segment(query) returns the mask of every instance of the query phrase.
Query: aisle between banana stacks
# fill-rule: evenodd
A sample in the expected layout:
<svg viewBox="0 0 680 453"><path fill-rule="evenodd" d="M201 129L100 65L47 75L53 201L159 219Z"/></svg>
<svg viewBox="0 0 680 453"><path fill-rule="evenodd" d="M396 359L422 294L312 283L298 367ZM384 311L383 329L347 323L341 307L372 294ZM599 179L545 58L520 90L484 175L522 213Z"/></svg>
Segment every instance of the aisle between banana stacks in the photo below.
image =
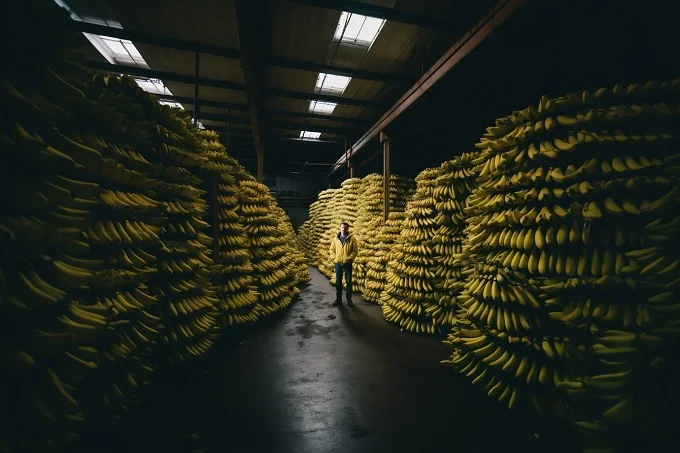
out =
<svg viewBox="0 0 680 453"><path fill-rule="evenodd" d="M383 320L379 307L356 296L354 308L332 307L335 290L320 272L310 267L312 282L303 292L300 300L232 345L223 344L206 367L207 371L190 382L178 383L153 401L130 422L134 442L126 443L125 450L131 453L157 451L152 448L185 433L198 433L204 452L339 452L447 452L454 451L495 452L508 447L525 452L569 452L564 439L559 439L539 420L493 403L479 390L438 362L448 349L435 338L406 336Z"/></svg>

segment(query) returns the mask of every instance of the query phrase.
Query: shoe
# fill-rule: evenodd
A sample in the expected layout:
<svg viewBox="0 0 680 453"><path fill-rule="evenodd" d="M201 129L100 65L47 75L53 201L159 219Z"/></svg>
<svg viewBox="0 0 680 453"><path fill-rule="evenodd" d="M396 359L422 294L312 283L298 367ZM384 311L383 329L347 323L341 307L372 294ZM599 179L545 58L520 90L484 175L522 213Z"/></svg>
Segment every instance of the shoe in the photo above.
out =
<svg viewBox="0 0 680 453"><path fill-rule="evenodd" d="M350 299L348 300L347 301L347 306L349 307L353 307L354 305L351 299Z"/></svg>
<svg viewBox="0 0 680 453"><path fill-rule="evenodd" d="M342 305L342 302L338 300L337 300L331 304L333 305L331 306L338 306Z"/></svg>

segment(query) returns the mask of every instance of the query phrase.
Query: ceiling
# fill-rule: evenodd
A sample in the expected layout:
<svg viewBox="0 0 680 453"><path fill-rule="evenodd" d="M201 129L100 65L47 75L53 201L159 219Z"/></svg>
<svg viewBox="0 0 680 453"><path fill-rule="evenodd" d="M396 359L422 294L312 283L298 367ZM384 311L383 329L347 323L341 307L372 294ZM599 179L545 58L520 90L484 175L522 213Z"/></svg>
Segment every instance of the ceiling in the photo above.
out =
<svg viewBox="0 0 680 453"><path fill-rule="evenodd" d="M64 0L79 16L119 23L123 30L97 29L100 34L113 33L131 39L147 63L151 74L159 75L176 100L193 113L197 48L200 49L199 68L198 117L204 126L219 131L230 152L255 174L256 149L264 149L264 171L275 173L328 173L334 163L442 56L500 1L496 0L263 0L196 0L192 1ZM384 129L392 139L392 171L411 177L427 166L435 165L471 149L476 139L495 118L534 102L543 94L558 95L568 90L677 74L679 65L662 43L672 41L672 16L608 0L595 3L582 0L547 2L528 0L502 25ZM370 47L340 42L334 38L343 11L387 19ZM352 161L360 176L380 169L380 145L374 137ZM85 38L78 49L93 68L121 72L133 71L131 67L113 67ZM315 86L320 72L353 76L342 93L320 92ZM332 114L310 113L311 99L338 103ZM298 139L302 130L321 132L319 140L303 141ZM345 166L332 175L339 182L350 173Z"/></svg>
<svg viewBox="0 0 680 453"><path fill-rule="evenodd" d="M404 92L439 55L433 54L432 44L435 39L451 44L492 4L492 0L474 1L394 0L355 2L351 1L271 0L256 2L244 0L149 1L63 0L82 20L92 22L92 18L120 24L123 30L99 29L97 34L131 39L151 70L166 76L161 78L172 95L189 111L193 111L196 52L174 45L176 41L201 44L232 51L236 58L201 51L199 59L199 119L204 126L218 130L234 155L244 159L254 158L257 145L253 135L260 134L266 150L265 167L272 170L267 161L278 162L276 170L285 170L283 162L333 162ZM397 20L387 19L371 46L345 43L334 38L342 12L364 12L365 7L374 17L385 11L398 13ZM321 71L331 74L352 75L343 93L329 93L315 88ZM79 50L93 68L126 72L132 68L113 67L85 38ZM314 99L337 102L332 114L310 114L310 102ZM293 140L303 130L320 132L320 141ZM134 39L138 32L148 36L173 39L159 45L148 39ZM244 11L252 4L256 10L237 14L238 3ZM314 166L315 171L328 172L328 167ZM246 76L252 66L258 74ZM249 93L254 86L257 91L249 97ZM224 87L219 82L231 83Z"/></svg>

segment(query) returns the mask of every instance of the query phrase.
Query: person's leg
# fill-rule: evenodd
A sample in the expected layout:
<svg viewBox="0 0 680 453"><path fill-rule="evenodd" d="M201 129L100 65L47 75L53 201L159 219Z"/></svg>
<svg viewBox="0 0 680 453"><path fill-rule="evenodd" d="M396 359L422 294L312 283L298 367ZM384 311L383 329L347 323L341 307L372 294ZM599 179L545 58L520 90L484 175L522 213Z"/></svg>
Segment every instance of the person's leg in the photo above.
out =
<svg viewBox="0 0 680 453"><path fill-rule="evenodd" d="M343 286L342 284L343 268L341 264L335 263L336 289L336 299L332 306L337 306L341 304L342 298L342 292Z"/></svg>
<svg viewBox="0 0 680 453"><path fill-rule="evenodd" d="M347 263L345 266L345 274L346 288L347 286L346 293L346 297L348 306L353 306L352 299L352 263Z"/></svg>

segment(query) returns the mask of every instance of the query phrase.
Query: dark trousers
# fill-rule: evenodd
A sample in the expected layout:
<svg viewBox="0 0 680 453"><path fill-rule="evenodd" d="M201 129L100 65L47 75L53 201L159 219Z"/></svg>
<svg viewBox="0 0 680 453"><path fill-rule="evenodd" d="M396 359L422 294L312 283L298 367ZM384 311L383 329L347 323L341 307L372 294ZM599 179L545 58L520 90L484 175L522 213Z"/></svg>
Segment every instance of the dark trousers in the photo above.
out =
<svg viewBox="0 0 680 453"><path fill-rule="evenodd" d="M345 276L346 288L346 294L347 300L351 300L352 294L352 263L348 263L342 264L335 263L336 287L336 300L341 301L342 299L342 291L343 287L342 283L343 271Z"/></svg>

